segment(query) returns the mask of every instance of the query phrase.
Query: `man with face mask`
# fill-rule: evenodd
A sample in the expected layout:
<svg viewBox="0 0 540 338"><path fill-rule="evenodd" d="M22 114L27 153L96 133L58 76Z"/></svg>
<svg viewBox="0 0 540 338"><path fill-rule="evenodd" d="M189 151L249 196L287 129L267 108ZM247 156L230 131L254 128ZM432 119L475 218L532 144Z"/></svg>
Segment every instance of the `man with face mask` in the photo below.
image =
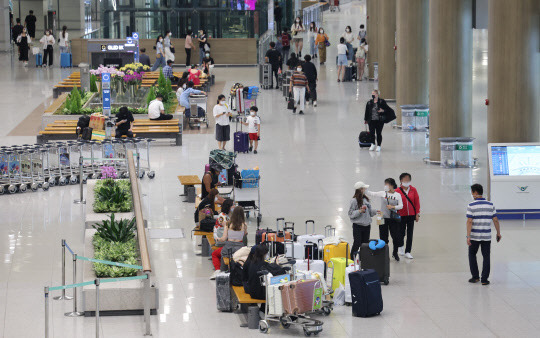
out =
<svg viewBox="0 0 540 338"><path fill-rule="evenodd" d="M302 65L297 65L296 70L291 77L290 85L289 89L289 93L293 93L294 97L295 106L292 113L296 113L297 108L299 107L299 114L304 115L305 103L306 88L309 94L310 90L308 86L308 81L305 75L302 71Z"/></svg>
<svg viewBox="0 0 540 338"><path fill-rule="evenodd" d="M402 173L399 177L401 185L396 191L402 195L403 207L399 212L401 219L401 235L403 238L407 237L406 246L399 247L398 252L399 256L404 256L409 259L413 259L411 253L413 237L414 225L415 221L418 222L420 218L420 201L417 189L410 184L411 180L411 175L408 173Z"/></svg>

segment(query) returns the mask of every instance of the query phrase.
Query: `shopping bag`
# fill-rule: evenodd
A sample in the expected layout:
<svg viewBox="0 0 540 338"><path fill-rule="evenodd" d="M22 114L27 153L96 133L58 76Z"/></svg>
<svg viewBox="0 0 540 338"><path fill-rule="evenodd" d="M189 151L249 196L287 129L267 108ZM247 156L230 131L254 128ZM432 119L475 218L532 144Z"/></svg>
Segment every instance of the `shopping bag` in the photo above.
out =
<svg viewBox="0 0 540 338"><path fill-rule="evenodd" d="M242 188L254 188L258 187L258 184L259 170L243 170L241 171L242 183Z"/></svg>

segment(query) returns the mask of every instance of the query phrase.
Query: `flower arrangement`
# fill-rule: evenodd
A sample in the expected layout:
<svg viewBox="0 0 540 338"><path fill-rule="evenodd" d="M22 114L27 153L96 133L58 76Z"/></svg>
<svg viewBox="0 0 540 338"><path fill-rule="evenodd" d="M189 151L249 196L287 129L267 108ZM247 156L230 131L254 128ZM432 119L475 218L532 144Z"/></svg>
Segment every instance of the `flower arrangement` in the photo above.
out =
<svg viewBox="0 0 540 338"><path fill-rule="evenodd" d="M122 77L126 74L124 72L116 69L117 68L111 67L106 67L102 65L100 65L97 69L93 70L90 70L90 74L94 75L98 78L97 79L101 80L101 74L104 73L110 73L112 77L116 77L117 76Z"/></svg>
<svg viewBox="0 0 540 338"><path fill-rule="evenodd" d="M106 179L110 178L113 179L117 179L118 177L117 172L115 168L111 166L102 166L101 169L101 177L102 179Z"/></svg>
<svg viewBox="0 0 540 338"><path fill-rule="evenodd" d="M125 72L131 71L135 72L139 72L146 71L150 70L150 67L142 64L143 63L129 63L131 64L127 64L120 68L120 71Z"/></svg>
<svg viewBox="0 0 540 338"><path fill-rule="evenodd" d="M125 83L134 85L138 84L142 81L143 73L141 72L131 71L127 71L123 77L123 79Z"/></svg>

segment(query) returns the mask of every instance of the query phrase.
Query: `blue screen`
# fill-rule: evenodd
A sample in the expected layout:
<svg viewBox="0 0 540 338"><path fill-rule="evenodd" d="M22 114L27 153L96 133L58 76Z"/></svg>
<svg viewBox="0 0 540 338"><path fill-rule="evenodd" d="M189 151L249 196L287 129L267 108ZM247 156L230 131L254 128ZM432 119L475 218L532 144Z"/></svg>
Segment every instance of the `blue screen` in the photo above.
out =
<svg viewBox="0 0 540 338"><path fill-rule="evenodd" d="M509 175L508 161L507 146L501 146L499 147L491 147L492 157L493 175L497 176L504 175Z"/></svg>
<svg viewBox="0 0 540 338"><path fill-rule="evenodd" d="M491 151L493 171L493 175L498 176L521 176L540 175L540 146L534 145L525 145L519 146L492 146Z"/></svg>

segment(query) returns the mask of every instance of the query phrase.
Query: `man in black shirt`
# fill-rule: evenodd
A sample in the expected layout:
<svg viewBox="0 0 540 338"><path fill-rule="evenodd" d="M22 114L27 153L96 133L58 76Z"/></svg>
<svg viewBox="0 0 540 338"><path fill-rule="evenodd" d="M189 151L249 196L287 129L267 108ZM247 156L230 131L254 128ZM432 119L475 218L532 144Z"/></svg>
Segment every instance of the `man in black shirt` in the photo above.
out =
<svg viewBox="0 0 540 338"><path fill-rule="evenodd" d="M312 100L313 106L317 106L317 99L316 84L318 79L317 72L315 65L311 61L311 55L305 55L304 58L305 62L302 65L302 69L308 81L309 93L310 97Z"/></svg>
<svg viewBox="0 0 540 338"><path fill-rule="evenodd" d="M145 55L146 49L141 47L139 57L139 62L144 65L149 66L150 66L150 59L148 55L146 53Z"/></svg>
<svg viewBox="0 0 540 338"><path fill-rule="evenodd" d="M23 27L21 24L21 20L22 19L18 18L16 20L16 25L13 26L12 31L12 39L15 43L17 38L23 31Z"/></svg>
<svg viewBox="0 0 540 338"><path fill-rule="evenodd" d="M26 16L25 21L25 25L27 29L28 33L33 40L35 38L35 34L36 24L37 19L33 14L33 10L30 10L29 13L30 14Z"/></svg>
<svg viewBox="0 0 540 338"><path fill-rule="evenodd" d="M265 61L271 64L272 68L272 72L276 79L276 89L279 89L278 77L278 73L281 63L281 53L276 50L275 47L276 46L275 42L270 42L269 47L270 45L270 48L267 52L265 57Z"/></svg>
<svg viewBox="0 0 540 338"><path fill-rule="evenodd" d="M115 138L121 138L124 134L129 138L133 137L132 127L133 125L134 119L132 114L126 106L120 108L118 113L116 115L116 124L115 122L116 127Z"/></svg>

